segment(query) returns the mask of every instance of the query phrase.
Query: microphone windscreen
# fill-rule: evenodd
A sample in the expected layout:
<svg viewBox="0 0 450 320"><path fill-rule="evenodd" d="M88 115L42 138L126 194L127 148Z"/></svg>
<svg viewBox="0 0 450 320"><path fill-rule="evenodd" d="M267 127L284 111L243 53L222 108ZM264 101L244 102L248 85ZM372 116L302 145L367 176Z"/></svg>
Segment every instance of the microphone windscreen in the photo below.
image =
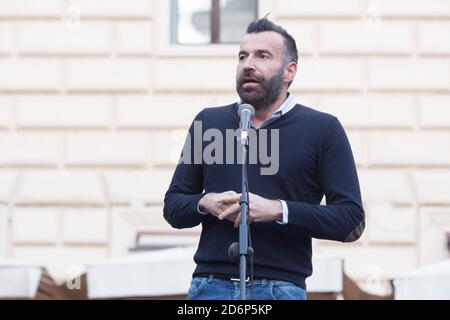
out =
<svg viewBox="0 0 450 320"><path fill-rule="evenodd" d="M231 262L235 264L239 264L239 258L240 260L239 251L239 243L237 242L235 242L231 244L228 251L229 258Z"/></svg>
<svg viewBox="0 0 450 320"><path fill-rule="evenodd" d="M247 110L251 112L251 118L255 115L255 111L254 107L249 104L243 103L245 104L241 104L238 109L238 115L241 117L242 112L245 110Z"/></svg>

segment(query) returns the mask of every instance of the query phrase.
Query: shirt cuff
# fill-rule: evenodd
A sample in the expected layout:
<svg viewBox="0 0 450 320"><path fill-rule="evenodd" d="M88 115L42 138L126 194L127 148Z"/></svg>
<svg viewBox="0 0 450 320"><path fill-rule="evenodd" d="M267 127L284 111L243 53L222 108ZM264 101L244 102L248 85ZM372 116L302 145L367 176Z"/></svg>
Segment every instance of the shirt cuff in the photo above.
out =
<svg viewBox="0 0 450 320"><path fill-rule="evenodd" d="M288 223L288 213L289 213L287 205L285 201L281 200L279 200L281 203L282 204L283 218L282 220L277 220L276 222L282 225L284 225Z"/></svg>

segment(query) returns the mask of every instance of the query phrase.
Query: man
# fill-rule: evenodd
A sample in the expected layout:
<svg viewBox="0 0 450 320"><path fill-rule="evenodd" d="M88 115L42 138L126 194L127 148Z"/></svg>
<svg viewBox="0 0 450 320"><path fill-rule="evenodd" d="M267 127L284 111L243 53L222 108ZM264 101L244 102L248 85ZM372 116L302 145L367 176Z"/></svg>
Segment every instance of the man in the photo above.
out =
<svg viewBox="0 0 450 320"><path fill-rule="evenodd" d="M297 72L298 55L295 40L281 27L264 18L255 21L250 24L240 46L237 69L236 88L242 103L252 104L256 111L252 124L256 134L256 141L250 140L250 144L262 141L262 133L264 129L274 136L279 135L279 140L268 146L272 153L279 152L279 161L276 172L271 174L262 174L263 163L259 160L248 166L248 175L250 195L249 211L252 245L254 249L254 274L253 291L246 289L247 297L253 292L253 299L306 299L305 279L312 274L312 258L311 237L346 242L355 241L362 235L365 223L356 169L351 149L344 130L337 118L296 103L293 95L287 91ZM190 161L207 148L203 140L198 148L185 148L182 155L186 161L179 162L165 197L164 217L174 228L189 228L202 224L201 238L194 259L197 265L188 294L188 299L239 299L239 266L231 262L228 256L228 249L231 243L238 241L238 229L241 219L240 213L241 169L239 163ZM218 130L225 136L228 129L239 129L238 102L228 106L204 109L197 116L189 132L191 138L199 128L194 124L201 122L201 132L211 129ZM326 196L326 205L320 205L322 197Z"/></svg>

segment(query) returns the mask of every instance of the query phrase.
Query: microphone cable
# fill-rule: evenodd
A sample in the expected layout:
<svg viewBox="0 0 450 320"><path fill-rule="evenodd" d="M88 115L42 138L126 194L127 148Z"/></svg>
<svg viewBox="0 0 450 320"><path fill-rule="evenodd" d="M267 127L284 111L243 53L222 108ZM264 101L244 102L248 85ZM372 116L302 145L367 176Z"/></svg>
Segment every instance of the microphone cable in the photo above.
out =
<svg viewBox="0 0 450 320"><path fill-rule="evenodd" d="M253 261L253 257L254 251L252 245L250 227L250 221L249 217L250 211L250 202L249 191L248 182L247 184L247 192L248 206L247 215L246 220L247 218L248 232L248 238L249 246L248 244L249 249L248 250L250 257L249 256L250 264L250 300L254 300L253 291L254 273L253 266L254 268Z"/></svg>

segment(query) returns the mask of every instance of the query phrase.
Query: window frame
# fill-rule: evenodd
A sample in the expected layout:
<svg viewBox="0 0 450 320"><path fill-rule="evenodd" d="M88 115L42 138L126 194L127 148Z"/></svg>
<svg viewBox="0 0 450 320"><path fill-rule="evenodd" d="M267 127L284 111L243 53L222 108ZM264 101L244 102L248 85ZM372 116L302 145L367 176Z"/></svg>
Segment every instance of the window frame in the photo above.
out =
<svg viewBox="0 0 450 320"><path fill-rule="evenodd" d="M235 43L199 44L182 44L172 43L172 15L174 10L172 10L172 1L163 0L159 0L154 2L155 7L154 24L155 25L154 32L155 49L154 54L155 58L160 58L164 57L177 58L193 57L200 58L206 57L207 58L236 58L238 46L240 45ZM258 0L257 10L258 8L257 16L259 17L275 12L273 0Z"/></svg>
<svg viewBox="0 0 450 320"><path fill-rule="evenodd" d="M172 44L181 45L192 45L231 44L235 44L238 42L226 42L220 41L221 25L221 20L222 16L221 12L220 3L221 0L208 0L211 2L210 23L210 32L211 30L210 38L208 43L189 44L177 43L177 26L175 25L178 12L178 0L170 0L171 5L170 10L171 11L170 18L170 37ZM259 0L255 0L254 17L258 17L259 11Z"/></svg>

